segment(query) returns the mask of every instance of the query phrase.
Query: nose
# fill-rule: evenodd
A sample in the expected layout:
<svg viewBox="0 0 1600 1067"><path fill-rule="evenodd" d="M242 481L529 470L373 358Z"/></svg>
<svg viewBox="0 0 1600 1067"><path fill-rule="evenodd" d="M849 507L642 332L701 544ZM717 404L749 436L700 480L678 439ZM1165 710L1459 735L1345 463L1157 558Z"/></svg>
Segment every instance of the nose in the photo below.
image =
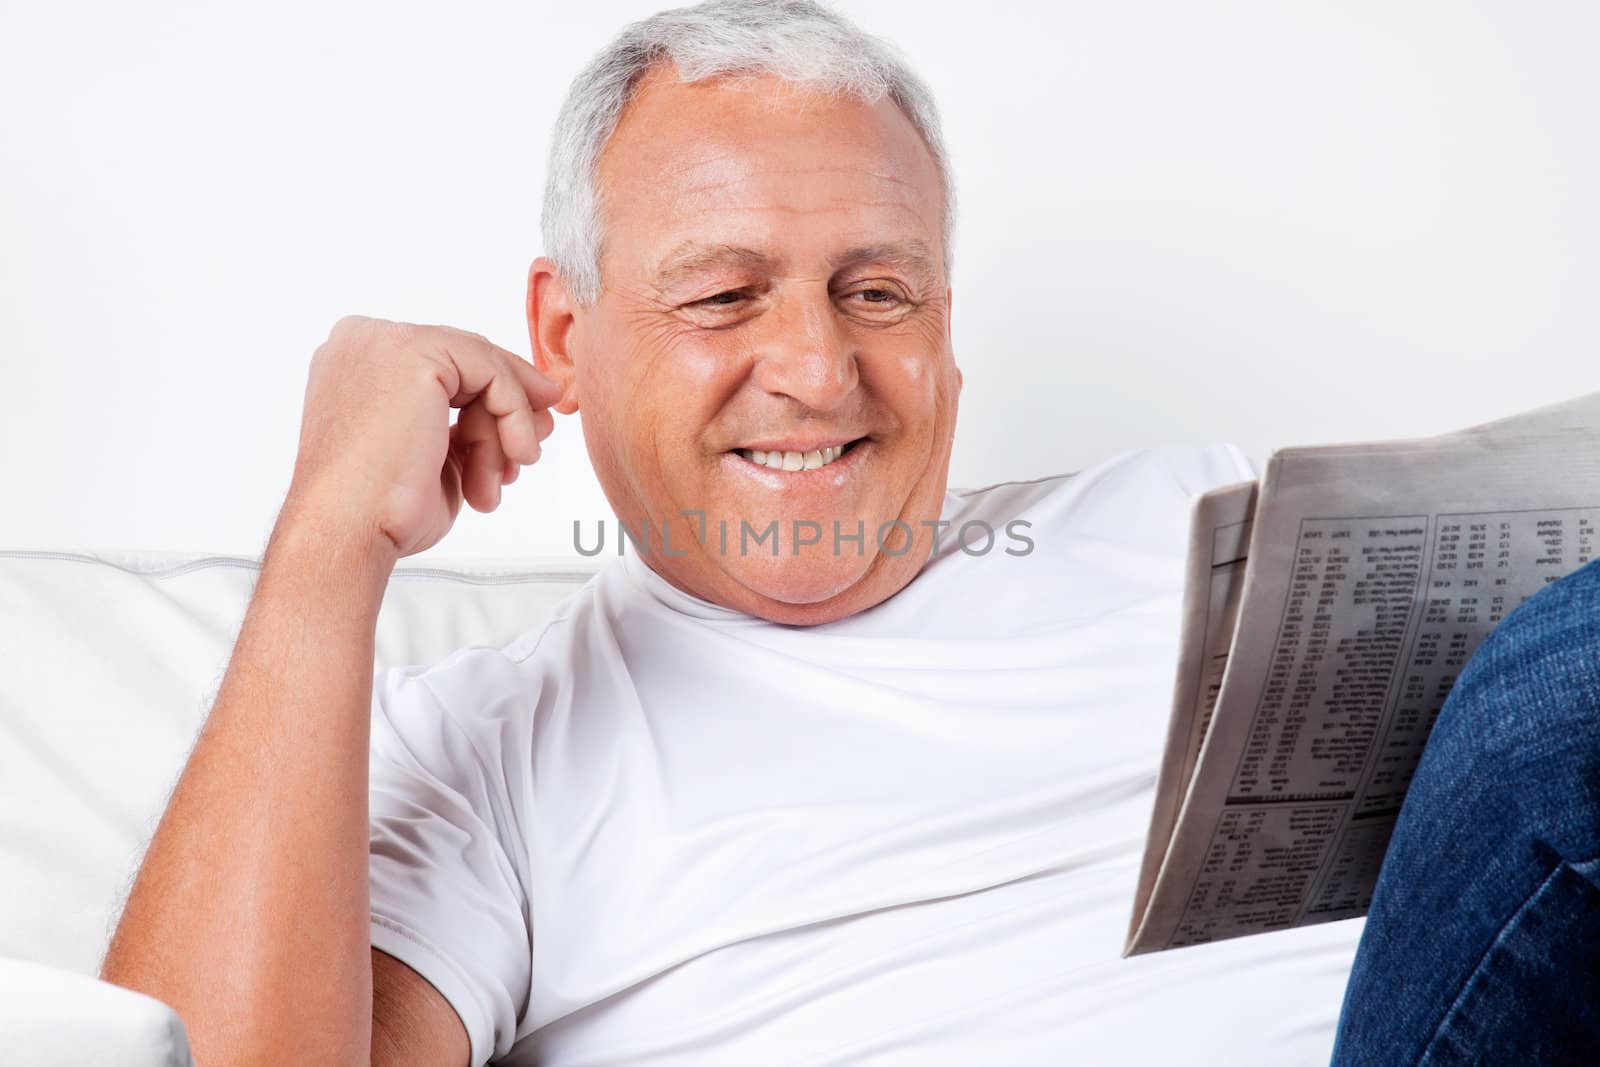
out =
<svg viewBox="0 0 1600 1067"><path fill-rule="evenodd" d="M808 288L781 293L775 305L761 317L762 332L757 342L753 375L755 382L768 393L786 395L813 410L827 411L839 408L858 386L857 350L853 339L841 321L829 293Z"/></svg>

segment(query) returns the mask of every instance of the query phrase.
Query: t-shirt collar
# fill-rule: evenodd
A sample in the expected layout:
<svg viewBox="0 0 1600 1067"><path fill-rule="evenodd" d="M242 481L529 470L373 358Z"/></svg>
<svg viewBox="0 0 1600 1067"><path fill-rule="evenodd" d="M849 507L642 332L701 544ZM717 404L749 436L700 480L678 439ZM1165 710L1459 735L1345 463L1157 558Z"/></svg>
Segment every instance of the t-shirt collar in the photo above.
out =
<svg viewBox="0 0 1600 1067"><path fill-rule="evenodd" d="M748 613L709 601L680 589L661 575L634 551L628 550L622 554L622 569L628 579L671 610L696 618L723 621L751 620L755 618Z"/></svg>

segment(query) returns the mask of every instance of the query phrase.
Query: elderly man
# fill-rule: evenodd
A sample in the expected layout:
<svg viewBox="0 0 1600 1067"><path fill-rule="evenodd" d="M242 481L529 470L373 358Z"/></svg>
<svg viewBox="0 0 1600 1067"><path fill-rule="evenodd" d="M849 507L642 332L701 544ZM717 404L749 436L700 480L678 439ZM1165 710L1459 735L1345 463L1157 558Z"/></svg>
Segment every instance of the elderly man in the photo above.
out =
<svg viewBox="0 0 1600 1067"><path fill-rule="evenodd" d="M533 262L526 297L533 363L462 330L345 318L314 354L294 474L229 669L134 886L103 971L180 1009L201 1063L479 1063L510 1053L545 1063L1109 1062L1139 1034L1090 1029L1132 974L1188 999L1202 976L1211 1033L1252 1048L1270 1023L1245 967L1203 969L1204 949L1128 962L1117 958L1162 733L1189 496L1254 473L1231 447L1147 449L1074 475L950 491L947 474L962 378L950 346L952 185L930 94L884 45L810 2L714 1L633 24L576 78L555 130L544 221L548 257ZM579 413L590 457L618 518L639 540L539 626L504 648L466 648L440 663L372 674L375 618L392 565L443 537L463 503L488 512L552 428L552 412Z"/></svg>
<svg viewBox="0 0 1600 1067"><path fill-rule="evenodd" d="M1187 503L1192 492L1252 475L1230 448L1147 450L1079 475L950 492L946 483L961 382L950 337L952 185L929 92L884 46L815 4L720 0L632 25L576 78L554 133L544 224L549 256L532 263L526 298L533 364L464 330L345 318L312 358L296 467L229 669L129 898L103 972L179 1008L201 1062L479 1064L521 1042L544 1062L768 1063L900 1046L922 1062L938 1047L967 1062L1098 981L1076 963L1115 967L1136 861L1166 703ZM642 542L507 649L466 649L438 664L372 676L375 616L393 563L440 540L464 501L488 512L552 428L552 412L579 413L592 463L618 517ZM964 1020L978 1046L944 1043Z"/></svg>

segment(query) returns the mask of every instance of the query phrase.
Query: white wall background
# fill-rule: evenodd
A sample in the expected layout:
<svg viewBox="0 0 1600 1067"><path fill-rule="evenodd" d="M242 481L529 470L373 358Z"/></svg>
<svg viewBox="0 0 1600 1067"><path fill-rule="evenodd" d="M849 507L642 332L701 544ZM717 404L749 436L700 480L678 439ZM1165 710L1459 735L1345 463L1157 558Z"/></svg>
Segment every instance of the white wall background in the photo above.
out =
<svg viewBox="0 0 1600 1067"><path fill-rule="evenodd" d="M1077 469L1115 451L1148 443L1234 440L1259 461L1275 446L1440 432L1596 389L1600 327L1600 63L1600 7L1584 3L1053 2L984 4L841 0L842 10L900 45L933 85L943 107L962 197L953 330L966 381L951 484L970 485ZM548 130L569 78L624 23L672 1L602 3L146 3L5 1L0 45L0 547L261 551L291 470L307 359L335 320L345 313L460 325L527 355L522 286L533 256ZM432 556L570 554L571 521L609 514L590 472L577 424L567 419L492 515L468 511Z"/></svg>

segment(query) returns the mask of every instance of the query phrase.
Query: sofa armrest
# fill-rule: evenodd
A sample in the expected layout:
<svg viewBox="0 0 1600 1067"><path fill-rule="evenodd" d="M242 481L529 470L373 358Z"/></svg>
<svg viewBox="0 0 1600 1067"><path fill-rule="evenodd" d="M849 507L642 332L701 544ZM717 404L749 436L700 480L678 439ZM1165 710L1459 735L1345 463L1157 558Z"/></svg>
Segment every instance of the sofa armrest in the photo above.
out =
<svg viewBox="0 0 1600 1067"><path fill-rule="evenodd" d="M80 974L24 960L0 958L0 1045L7 1063L19 1067L63 1067L67 1065L102 1064L123 1067L194 1067L183 1022L171 1008L157 1000Z"/></svg>

